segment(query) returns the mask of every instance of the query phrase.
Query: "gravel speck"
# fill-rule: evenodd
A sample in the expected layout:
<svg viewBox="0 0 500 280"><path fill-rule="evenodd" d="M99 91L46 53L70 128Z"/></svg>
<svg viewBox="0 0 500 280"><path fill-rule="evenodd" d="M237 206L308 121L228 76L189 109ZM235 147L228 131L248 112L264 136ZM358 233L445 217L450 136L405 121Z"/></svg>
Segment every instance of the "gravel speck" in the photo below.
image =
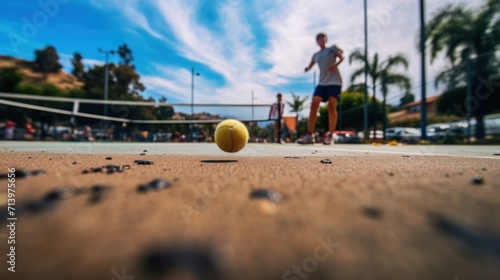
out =
<svg viewBox="0 0 500 280"><path fill-rule="evenodd" d="M109 187L101 185L95 185L89 190L91 191L90 198L90 203L97 203L102 201L106 192L110 189Z"/></svg>
<svg viewBox="0 0 500 280"><path fill-rule="evenodd" d="M142 184L138 186L137 191L140 192L146 192L154 190L155 191L159 191L163 189L171 187L173 183L171 181L163 179L157 178L146 184Z"/></svg>
<svg viewBox="0 0 500 280"><path fill-rule="evenodd" d="M378 208L374 207L370 207L364 206L366 207L363 207L362 211L365 216L372 219L380 219L383 215L383 211Z"/></svg>
<svg viewBox="0 0 500 280"><path fill-rule="evenodd" d="M484 178L481 176L475 176L472 180L472 184L475 185L480 185L484 184Z"/></svg>
<svg viewBox="0 0 500 280"><path fill-rule="evenodd" d="M176 244L176 245L160 248L155 247L144 256L142 262L142 268L147 274L151 274L155 276L154 279L177 279L179 270L188 273L188 279L220 279L220 271L216 257L217 256L211 249L203 247L188 245L190 246Z"/></svg>
<svg viewBox="0 0 500 280"><path fill-rule="evenodd" d="M133 162L139 165L153 165L154 163L153 161L145 160L136 160Z"/></svg>
<svg viewBox="0 0 500 280"><path fill-rule="evenodd" d="M280 202L284 200L284 196L280 193L276 191L268 189L256 189L250 193L250 198L253 199L265 199L269 200L273 202Z"/></svg>

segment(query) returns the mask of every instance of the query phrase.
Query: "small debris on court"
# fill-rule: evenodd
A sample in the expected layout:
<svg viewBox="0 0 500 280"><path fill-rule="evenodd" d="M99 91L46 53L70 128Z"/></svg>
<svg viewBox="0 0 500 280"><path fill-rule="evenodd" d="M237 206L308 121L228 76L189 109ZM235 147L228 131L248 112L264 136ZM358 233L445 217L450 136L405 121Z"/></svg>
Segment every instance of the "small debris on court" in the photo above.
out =
<svg viewBox="0 0 500 280"><path fill-rule="evenodd" d="M29 213L37 214L42 212L48 210L55 208L62 200L70 198L75 196L84 194L88 193L88 188L63 187L65 188L57 188L49 191L40 199L32 200L20 205L19 210L20 213L28 212Z"/></svg>
<svg viewBox="0 0 500 280"><path fill-rule="evenodd" d="M126 169L130 169L130 165L125 165L121 166L115 165L103 165L105 166L97 167L93 167L82 171L82 174L97 173L101 173L112 174L116 172L121 173Z"/></svg>
<svg viewBox="0 0 500 280"><path fill-rule="evenodd" d="M183 271L189 273L189 279L219 279L220 270L218 266L218 263L215 258L216 254L207 248L198 248L194 246L175 245L161 248L155 248L153 249L142 257L142 268L147 274L151 274L156 277L153 279L176 279L177 271Z"/></svg>
<svg viewBox="0 0 500 280"><path fill-rule="evenodd" d="M381 209L374 207L370 207L366 206L364 207L363 207L362 211L365 216L372 219L378 219L382 218L383 214L382 210L379 210Z"/></svg>
<svg viewBox="0 0 500 280"><path fill-rule="evenodd" d="M139 165L153 165L154 163L153 161L145 160L136 160L133 162Z"/></svg>
<svg viewBox="0 0 500 280"><path fill-rule="evenodd" d="M479 176L475 176L472 180L472 184L475 185L480 185L484 184L484 179L483 177L478 175Z"/></svg>
<svg viewBox="0 0 500 280"><path fill-rule="evenodd" d="M329 159L324 159L320 161L322 162L320 163L325 164L332 164L332 161Z"/></svg>
<svg viewBox="0 0 500 280"><path fill-rule="evenodd" d="M91 204L97 203L102 201L106 192L109 191L110 188L106 186L100 185L93 185L95 186L91 187L90 200L89 200Z"/></svg>
<svg viewBox="0 0 500 280"><path fill-rule="evenodd" d="M281 202L284 200L284 196L280 193L276 191L268 189L256 189L250 193L250 198L253 199L265 199L269 200L273 202Z"/></svg>
<svg viewBox="0 0 500 280"><path fill-rule="evenodd" d="M24 178L32 176L37 176L42 175L48 173L44 170L37 170L29 171L21 169L16 169L14 173L16 179L20 178ZM12 174L10 173L1 173L0 175L0 179L9 178L8 174Z"/></svg>
<svg viewBox="0 0 500 280"><path fill-rule="evenodd" d="M150 182L146 184L142 184L138 186L137 191L140 192L144 193L150 191L159 191L163 189L171 187L173 185L172 181L167 180L159 178L155 179Z"/></svg>
<svg viewBox="0 0 500 280"><path fill-rule="evenodd" d="M455 240L459 241L464 245L476 251L476 252L491 256L500 259L500 235L492 231L488 231L473 229L457 223L438 213L429 213L428 215L429 221L432 227L444 234L454 238Z"/></svg>

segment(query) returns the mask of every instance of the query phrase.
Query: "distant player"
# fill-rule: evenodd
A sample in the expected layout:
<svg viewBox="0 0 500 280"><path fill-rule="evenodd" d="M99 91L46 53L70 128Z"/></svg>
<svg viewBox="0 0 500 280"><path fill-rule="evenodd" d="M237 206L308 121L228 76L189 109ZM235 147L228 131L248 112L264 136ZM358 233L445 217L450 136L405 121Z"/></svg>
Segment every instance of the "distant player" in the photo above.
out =
<svg viewBox="0 0 500 280"><path fill-rule="evenodd" d="M277 102L272 105L270 109L269 115L269 119L271 120L275 120L274 137L275 142L280 144L282 140L277 138L280 138L278 133L281 128L281 121L280 114L282 118L282 116L284 111L284 105L285 105L282 101L282 94L278 92L277 97Z"/></svg>
<svg viewBox="0 0 500 280"><path fill-rule="evenodd" d="M314 132L317 119L317 112L321 102L328 102L329 126L329 133L323 143L327 145L334 145L333 136L337 122L337 107L341 92L342 80L340 73L337 66L344 60L343 51L335 45L326 48L327 37L325 33L320 33L316 36L316 40L321 50L314 54L310 63L305 69L305 73L313 67L316 62L320 69L320 76L318 84L313 95L308 125L308 134L297 140L297 143L302 144L314 144Z"/></svg>

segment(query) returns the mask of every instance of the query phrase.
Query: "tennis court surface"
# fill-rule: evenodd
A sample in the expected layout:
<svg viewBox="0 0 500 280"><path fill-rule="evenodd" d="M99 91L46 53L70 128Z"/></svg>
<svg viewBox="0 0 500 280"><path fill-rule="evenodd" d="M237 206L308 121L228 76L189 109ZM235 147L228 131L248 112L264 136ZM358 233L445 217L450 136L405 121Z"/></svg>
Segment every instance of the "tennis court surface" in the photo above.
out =
<svg viewBox="0 0 500 280"><path fill-rule="evenodd" d="M500 279L500 150L498 146L378 146L367 145L301 146L294 144L249 144L240 154L224 154L213 144L185 144L0 142L1 200L0 279L278 279ZM14 216L7 211L9 168L16 168ZM8 270L10 247L15 246L15 274ZM15 229L7 227L14 221ZM14 238L15 245L7 244Z"/></svg>

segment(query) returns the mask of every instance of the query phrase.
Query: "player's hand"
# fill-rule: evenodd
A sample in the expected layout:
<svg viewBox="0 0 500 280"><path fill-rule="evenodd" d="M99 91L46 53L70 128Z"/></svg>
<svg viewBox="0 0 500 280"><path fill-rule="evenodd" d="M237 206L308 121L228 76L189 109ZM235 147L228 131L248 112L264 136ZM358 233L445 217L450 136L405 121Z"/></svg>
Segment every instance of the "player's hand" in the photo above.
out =
<svg viewBox="0 0 500 280"><path fill-rule="evenodd" d="M308 72L309 70L309 68L307 66L304 70L304 72Z"/></svg>

